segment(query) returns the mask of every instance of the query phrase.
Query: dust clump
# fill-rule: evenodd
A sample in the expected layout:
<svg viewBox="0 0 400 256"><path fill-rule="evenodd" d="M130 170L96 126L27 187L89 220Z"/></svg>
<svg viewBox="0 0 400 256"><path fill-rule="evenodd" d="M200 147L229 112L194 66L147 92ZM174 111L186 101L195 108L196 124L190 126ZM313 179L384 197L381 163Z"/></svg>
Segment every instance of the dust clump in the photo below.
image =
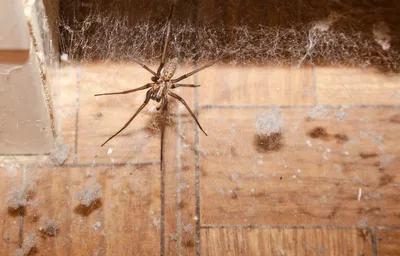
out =
<svg viewBox="0 0 400 256"><path fill-rule="evenodd" d="M35 188L35 180L34 182L35 171L33 170L24 170L25 175L24 180L24 184L19 187L16 186L12 187L8 193L8 204L9 212L12 213L19 212L24 209L26 205L30 204L34 204L38 202L28 200L33 197Z"/></svg>
<svg viewBox="0 0 400 256"><path fill-rule="evenodd" d="M35 233L29 233L24 239L24 241L22 247L15 250L14 255L15 256L24 256L29 255L38 244L37 238Z"/></svg>
<svg viewBox="0 0 400 256"><path fill-rule="evenodd" d="M266 153L272 151L279 151L283 146L283 137L281 131L283 125L283 121L281 115L281 108L274 108L269 110L269 112L265 113L260 113L256 115L255 126L257 132L254 137L254 141L253 143L256 150L261 153Z"/></svg>
<svg viewBox="0 0 400 256"><path fill-rule="evenodd" d="M43 222L40 228L39 229L40 232L44 235L52 236L56 236L59 230L59 229L58 225L54 219L46 218Z"/></svg>
<svg viewBox="0 0 400 256"><path fill-rule="evenodd" d="M92 224L92 229L96 231L102 227L100 226L102 226L100 221L97 221L93 226Z"/></svg>
<svg viewBox="0 0 400 256"><path fill-rule="evenodd" d="M333 24L334 23L338 20L338 15L334 13L330 13L328 17L325 19L320 20L315 22L313 27L311 28L314 30L321 31L319 32L324 32L328 31Z"/></svg>
<svg viewBox="0 0 400 256"><path fill-rule="evenodd" d="M62 140L63 139L57 138L54 145L51 153L50 154L50 158L52 162L58 165L62 165L67 159L70 153L71 147L71 145L69 144L64 144Z"/></svg>
<svg viewBox="0 0 400 256"><path fill-rule="evenodd" d="M328 108L326 106L320 105L316 105L316 106L309 110L308 113L308 114L311 118L324 117L328 114Z"/></svg>
<svg viewBox="0 0 400 256"><path fill-rule="evenodd" d="M27 198L26 187L24 186L20 187L13 187L8 193L8 206L10 210L14 211L25 207L27 203Z"/></svg>
<svg viewBox="0 0 400 256"><path fill-rule="evenodd" d="M86 207L89 207L93 203L100 199L102 196L101 185L96 182L96 183L93 184L87 187L84 187L81 191L74 195L77 200L79 200L80 204Z"/></svg>
<svg viewBox="0 0 400 256"><path fill-rule="evenodd" d="M391 38L390 33L391 33L390 29L385 22L382 21L373 25L373 33L374 39L382 48L382 49L386 51L390 49L391 46L390 41L391 43Z"/></svg>
<svg viewBox="0 0 400 256"><path fill-rule="evenodd" d="M335 112L334 114L337 120L338 121L342 121L347 117L348 113L343 110L345 109L341 109L336 111Z"/></svg>
<svg viewBox="0 0 400 256"><path fill-rule="evenodd" d="M281 115L281 111L279 108L275 108L270 110L266 113L261 113L256 115L255 126L256 129L258 134L266 134L268 135L272 133L279 133L283 125L283 121Z"/></svg>

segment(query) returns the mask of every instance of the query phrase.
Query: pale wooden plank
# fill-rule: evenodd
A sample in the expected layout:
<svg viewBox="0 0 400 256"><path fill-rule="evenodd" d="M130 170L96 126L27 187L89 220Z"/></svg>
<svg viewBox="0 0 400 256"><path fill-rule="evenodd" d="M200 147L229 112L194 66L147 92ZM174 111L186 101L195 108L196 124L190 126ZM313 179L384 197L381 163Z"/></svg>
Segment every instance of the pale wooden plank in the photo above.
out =
<svg viewBox="0 0 400 256"><path fill-rule="evenodd" d="M400 255L400 247L399 243L400 239L400 230L377 230L376 233L377 245L377 249L378 255L383 256L391 256Z"/></svg>
<svg viewBox="0 0 400 256"><path fill-rule="evenodd" d="M310 68L293 68L293 69L273 67L244 67L238 68L226 66L213 66L199 73L198 83L202 86L199 91L199 102L203 105L305 105L310 105L314 103L312 69Z"/></svg>
<svg viewBox="0 0 400 256"><path fill-rule="evenodd" d="M86 66L81 67L80 98L78 145L78 162L83 163L93 162L100 163L113 163L138 162L159 161L159 132L155 126L156 121L154 117L155 107L153 101L139 114L126 130L116 137L103 147L100 146L127 122L145 100L145 91L136 92L131 94L95 97L93 94L122 91L132 89L143 85L150 82L151 74L136 64L112 65L91 64ZM107 153L111 147L113 150L112 155Z"/></svg>
<svg viewBox="0 0 400 256"><path fill-rule="evenodd" d="M313 229L201 229L202 254L203 255L275 255L352 255L356 256L363 255L373 255L371 241L368 231L362 230Z"/></svg>
<svg viewBox="0 0 400 256"><path fill-rule="evenodd" d="M205 153L200 160L201 182L201 225L332 225L337 226L398 225L399 203L399 177L397 167L400 163L399 124L396 120L400 113L398 109L378 108L368 109L346 109L347 117L342 121L336 119L331 111L322 119L311 119L308 115L308 109L282 109L279 118L282 122L281 133L266 137L259 137L255 122L258 115L265 115L266 109L202 109L200 115L203 125L209 132L209 137L200 136L200 146ZM326 131L325 137L311 134L316 128Z"/></svg>
<svg viewBox="0 0 400 256"><path fill-rule="evenodd" d="M362 69L340 68L316 68L315 72L316 80L316 87L318 102L321 104L364 104L368 105L381 104L400 104L400 99L399 95L400 89L400 76L396 74L386 74L370 69L360 70Z"/></svg>

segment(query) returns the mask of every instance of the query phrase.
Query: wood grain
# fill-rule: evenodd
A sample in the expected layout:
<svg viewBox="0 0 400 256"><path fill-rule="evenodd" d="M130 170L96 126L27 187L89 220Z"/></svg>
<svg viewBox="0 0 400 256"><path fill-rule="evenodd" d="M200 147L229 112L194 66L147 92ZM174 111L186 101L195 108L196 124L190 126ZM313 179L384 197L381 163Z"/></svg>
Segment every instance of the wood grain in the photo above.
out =
<svg viewBox="0 0 400 256"><path fill-rule="evenodd" d="M92 63L79 67L64 67L60 72L60 84L53 93L57 94L56 112L60 119L58 130L65 143L74 145L77 137L77 165L74 161L74 147L64 166L58 167L48 160L49 156L2 156L0 160L3 167L19 164L26 169L10 173L2 169L0 183L1 204L6 206L7 194L11 187L21 184L27 173L34 173L35 192L25 211L23 236L35 232L40 240L35 252L39 255L160 255L195 255L198 248L202 255L279 255L284 252L288 255L373 255L374 245L379 254L397 255L397 231L377 230L371 235L370 230L379 227L389 228L399 226L399 177L398 172L400 149L399 145L400 109L396 106L349 106L355 104L383 104L387 93L397 90L396 83L375 83L366 87L358 81L364 71L352 73L357 78L353 84L350 79L345 82L363 100L350 102L342 88L333 82L342 74L333 68L314 82L311 69L286 69L264 67L232 68L218 66L200 73L196 80L186 79L187 83L198 81L199 121L209 136L204 136L184 107L172 98L165 123L161 113L153 110L158 103L151 102L126 131L101 149L100 144L122 126L143 101L144 93L94 98L95 93L132 89L149 81L150 74L135 64ZM19 218L11 215L2 207L0 227L3 237L0 252L6 255L14 253L19 241ZM81 208L75 195L94 181L100 184L103 195L98 203L88 208ZM256 129L256 120L272 114L278 117L274 122L282 121L280 132L267 136ZM52 218L58 223L60 230L56 237L42 236L39 230L45 218ZM164 147L164 198L160 197L160 133L166 124ZM176 91L195 110L195 94L192 88L181 88ZM186 72L191 67L180 67L177 76ZM164 223L161 216L161 203L164 199ZM319 103L336 105L313 105L316 95ZM196 184L196 170L200 172L200 182ZM200 197L196 199L196 185L200 188ZM200 209L200 218L197 222L196 214ZM75 127L78 108L78 128ZM165 242L161 248L161 233ZM343 102L350 105L337 106ZM374 98L372 92L380 96Z"/></svg>
<svg viewBox="0 0 400 256"><path fill-rule="evenodd" d="M254 105L258 106L265 105L310 105L314 103L314 91L312 77L312 68L297 69L299 68L287 69L283 68L247 67L236 69L231 67L215 66L201 72L198 76L199 84L203 86L199 90L199 100L202 105Z"/></svg>
<svg viewBox="0 0 400 256"><path fill-rule="evenodd" d="M274 255L352 255L356 256L363 255L372 255L371 244L371 240L368 231L362 230L313 229L202 229L202 242L205 246L202 247L202 255Z"/></svg>
<svg viewBox="0 0 400 256"><path fill-rule="evenodd" d="M195 220L196 212L196 195L195 172L195 133L196 125L184 106L179 102L171 99L169 107L169 121L166 122L167 127L166 129L164 147L165 169L165 255L196 255L196 227L197 221ZM194 100L193 102L194 89L189 88L174 89L174 93L182 96L194 112ZM186 79L189 84L192 79Z"/></svg>
<svg viewBox="0 0 400 256"><path fill-rule="evenodd" d="M377 71L370 69L363 70L348 68L316 68L315 74L318 103L323 104L347 104L351 105L358 104L372 105L383 104L400 104L400 76L397 74L383 74Z"/></svg>
<svg viewBox="0 0 400 256"><path fill-rule="evenodd" d="M378 255L383 256L391 256L400 255L400 247L399 243L400 239L400 230L377 230L376 232L377 246L377 251Z"/></svg>
<svg viewBox="0 0 400 256"><path fill-rule="evenodd" d="M152 255L159 254L160 225L159 175L157 166L132 166L130 167L103 167L38 169L36 177L37 191L34 198L37 202L37 206L29 206L25 217L24 234L35 232L40 237L38 246L35 250L41 255L126 255ZM85 187L90 187L93 183L101 184L102 196L88 207L82 206L75 196ZM40 235L39 228L43 226L44 218L50 218L55 220L59 227L59 231L56 236Z"/></svg>
<svg viewBox="0 0 400 256"><path fill-rule="evenodd" d="M307 109L282 109L279 117L282 121L281 132L270 136L259 136L255 124L257 116L269 114L266 109L202 109L200 115L205 127L210 130L209 137L200 137L200 146L206 154L200 158L201 182L201 225L323 225L346 226L369 225L390 225L398 222L399 209L399 193L397 169L400 159L398 124L393 118L400 114L398 109L383 108L359 109L345 109L348 115L344 121L337 120L331 111L323 118L311 119ZM327 132L323 136L309 135L316 127Z"/></svg>
<svg viewBox="0 0 400 256"><path fill-rule="evenodd" d="M155 114L156 110L153 102L149 103L147 107L136 117L126 130L112 140L103 147L100 146L110 137L120 129L121 129L144 101L145 97L145 91L141 91L130 94L95 97L94 94L110 92L115 92L127 90L142 86L150 81L151 74L137 65L138 64L130 64L109 66L103 65L89 65L82 67L81 73L80 90L80 101L78 143L78 162L83 163L91 162L100 163L108 163L147 162L159 161L159 157L160 153L159 144L160 137ZM109 148L113 149L112 154L108 154Z"/></svg>

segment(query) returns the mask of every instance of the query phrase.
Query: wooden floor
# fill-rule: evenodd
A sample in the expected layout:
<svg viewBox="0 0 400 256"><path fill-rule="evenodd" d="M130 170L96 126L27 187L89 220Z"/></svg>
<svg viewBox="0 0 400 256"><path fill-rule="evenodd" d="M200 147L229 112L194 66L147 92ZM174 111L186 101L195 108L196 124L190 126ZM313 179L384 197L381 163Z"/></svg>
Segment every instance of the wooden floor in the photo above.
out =
<svg viewBox="0 0 400 256"><path fill-rule="evenodd" d="M156 102L151 102L123 133L104 146L99 146L129 119L144 100L145 92L116 96L94 97L95 93L127 90L148 83L151 74L133 64L92 63L84 66L68 65L57 71L58 82L52 87L57 131L62 141L53 156L2 156L0 172L0 255L12 255L30 233L37 234L38 243L30 255L336 255L400 255L400 75L383 75L375 71L345 68L297 68L247 67L237 68L220 66L210 68L185 82L200 84L199 89L181 88L177 91L198 115L207 137L200 131L184 107L172 100L164 116L155 110ZM30 187L26 209L14 212L8 208L9 191L16 187ZM82 206L77 195L95 184L101 185L101 195L88 207ZM54 219L60 228L56 236L43 235L39 231L46 218ZM57 165L48 159L56 157L61 161L68 156L63 165ZM177 73L184 73L187 68L181 68Z"/></svg>

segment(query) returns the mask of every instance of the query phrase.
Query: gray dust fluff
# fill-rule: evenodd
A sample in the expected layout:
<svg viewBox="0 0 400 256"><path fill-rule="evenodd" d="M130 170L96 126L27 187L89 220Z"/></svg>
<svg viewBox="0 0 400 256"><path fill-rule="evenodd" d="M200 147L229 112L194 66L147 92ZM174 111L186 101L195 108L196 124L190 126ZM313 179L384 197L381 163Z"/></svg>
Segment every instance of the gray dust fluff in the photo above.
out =
<svg viewBox="0 0 400 256"><path fill-rule="evenodd" d="M86 207L89 207L92 203L101 198L102 194L101 189L101 185L97 183L96 183L89 187L84 187L81 191L76 194L75 193L75 198L80 201L80 204Z"/></svg>
<svg viewBox="0 0 400 256"><path fill-rule="evenodd" d="M283 125L283 121L281 115L281 109L279 108L272 108L274 109L270 109L268 112L262 113L258 113L256 116L255 125L256 131L257 129L258 134L268 134L281 132L280 131Z"/></svg>

